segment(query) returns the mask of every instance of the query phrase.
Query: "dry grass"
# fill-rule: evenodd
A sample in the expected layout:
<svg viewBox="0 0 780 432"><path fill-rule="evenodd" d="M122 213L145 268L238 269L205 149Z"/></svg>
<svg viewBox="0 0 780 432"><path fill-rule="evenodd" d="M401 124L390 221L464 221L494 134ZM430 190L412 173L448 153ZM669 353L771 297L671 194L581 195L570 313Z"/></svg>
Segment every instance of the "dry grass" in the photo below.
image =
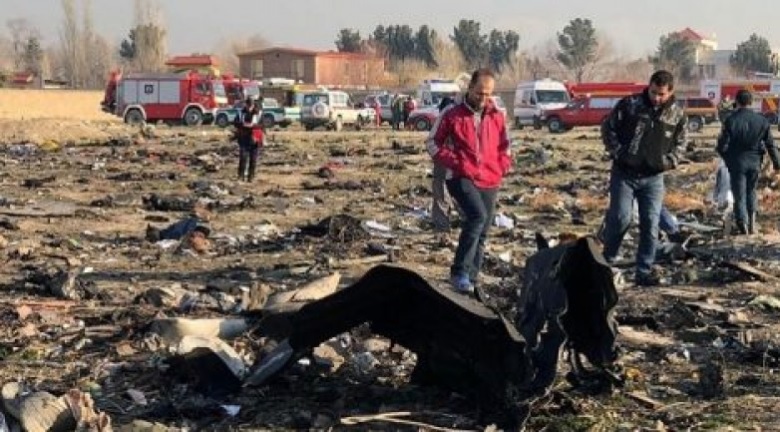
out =
<svg viewBox="0 0 780 432"><path fill-rule="evenodd" d="M86 120L109 120L120 121L116 117L102 112L99 105L104 93L100 91L43 90L0 89L0 119L63 119Z"/></svg>
<svg viewBox="0 0 780 432"><path fill-rule="evenodd" d="M581 210L586 213L597 212L602 212L608 207L609 201L608 196L604 195L599 196L593 195L584 195L577 198L576 203L577 207Z"/></svg>
<svg viewBox="0 0 780 432"><path fill-rule="evenodd" d="M564 198L561 194L550 191L543 191L531 198L530 206L534 212L555 212L563 208Z"/></svg>
<svg viewBox="0 0 780 432"><path fill-rule="evenodd" d="M705 201L702 195L694 192L667 191L664 199L665 204L670 211L675 212L695 210L700 210L705 208Z"/></svg>

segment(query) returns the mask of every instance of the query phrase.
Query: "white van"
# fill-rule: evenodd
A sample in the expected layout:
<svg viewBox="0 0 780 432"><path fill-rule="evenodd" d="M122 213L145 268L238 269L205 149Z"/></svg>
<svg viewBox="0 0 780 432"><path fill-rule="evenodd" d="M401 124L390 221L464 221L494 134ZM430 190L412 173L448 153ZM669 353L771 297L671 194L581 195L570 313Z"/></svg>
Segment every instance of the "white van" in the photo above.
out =
<svg viewBox="0 0 780 432"><path fill-rule="evenodd" d="M521 129L525 126L533 126L537 129L541 129L543 125L541 120L545 110L559 109L563 108L569 103L570 99L569 94L564 84L561 82L549 79L524 82L519 83L516 89L513 113L516 127Z"/></svg>
<svg viewBox="0 0 780 432"><path fill-rule="evenodd" d="M417 98L420 102L420 106L437 106L444 97L455 97L461 93L461 88L454 80L432 79L424 80L417 89Z"/></svg>

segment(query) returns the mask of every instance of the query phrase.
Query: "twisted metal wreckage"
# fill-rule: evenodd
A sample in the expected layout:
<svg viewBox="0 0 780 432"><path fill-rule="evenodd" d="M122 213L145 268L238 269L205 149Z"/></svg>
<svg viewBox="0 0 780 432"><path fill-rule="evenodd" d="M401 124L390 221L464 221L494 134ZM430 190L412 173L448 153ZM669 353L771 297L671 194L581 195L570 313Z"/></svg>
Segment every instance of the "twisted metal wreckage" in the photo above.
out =
<svg viewBox="0 0 780 432"><path fill-rule="evenodd" d="M617 301L612 272L602 257L597 243L591 238L582 238L574 242L541 250L527 260L523 288L518 301L518 317L514 327L507 319L475 300L433 287L417 274L401 268L382 266L375 267L354 284L331 295L293 310L267 316L260 322L260 331L278 342L275 348L260 360L243 385L261 385L295 361L297 357L332 337L364 323L369 323L371 330L415 352L418 359L411 378L413 383L437 385L474 398L484 419L512 428L521 428L530 415L533 403L548 394L558 371L559 358L565 349L570 351L571 372L568 377L574 383L609 387L618 379L614 369L616 328L612 313ZM590 371L583 365L582 356L590 363Z"/></svg>

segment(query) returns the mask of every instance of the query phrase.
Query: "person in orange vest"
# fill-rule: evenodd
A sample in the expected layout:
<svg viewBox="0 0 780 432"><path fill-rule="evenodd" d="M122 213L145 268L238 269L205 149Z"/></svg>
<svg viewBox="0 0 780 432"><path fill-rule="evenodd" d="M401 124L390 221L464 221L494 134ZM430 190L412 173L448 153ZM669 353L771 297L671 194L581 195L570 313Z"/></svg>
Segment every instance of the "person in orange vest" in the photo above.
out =
<svg viewBox="0 0 780 432"><path fill-rule="evenodd" d="M259 106L252 97L246 99L244 106L235 118L234 123L236 130L239 147L239 159L238 174L239 180L251 182L255 176L256 166L260 148L263 147L265 141L264 132L259 122L260 115Z"/></svg>

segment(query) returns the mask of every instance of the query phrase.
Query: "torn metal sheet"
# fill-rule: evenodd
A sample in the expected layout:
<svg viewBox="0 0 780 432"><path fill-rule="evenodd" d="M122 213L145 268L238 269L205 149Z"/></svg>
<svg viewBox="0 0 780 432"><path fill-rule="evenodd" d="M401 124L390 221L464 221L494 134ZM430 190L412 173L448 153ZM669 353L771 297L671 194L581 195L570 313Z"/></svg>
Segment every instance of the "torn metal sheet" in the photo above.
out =
<svg viewBox="0 0 780 432"><path fill-rule="evenodd" d="M615 347L616 325L611 314L618 300L611 271L601 255L594 239L587 238L542 251L528 259L523 293L519 300L520 315L516 327L501 315L472 299L432 286L416 273L400 268L385 266L375 267L354 284L329 296L305 305L297 311L272 315L261 321L258 331L280 342L278 352L268 353L256 366L244 385L260 385L318 344L361 324L369 323L372 331L415 352L419 358L411 378L414 383L436 385L473 397L479 404L483 417L517 428L527 420L533 402L548 392L555 378L561 351L569 348L576 358L575 370L593 377L611 366L616 357ZM597 371L585 371L579 358L583 356Z"/></svg>

